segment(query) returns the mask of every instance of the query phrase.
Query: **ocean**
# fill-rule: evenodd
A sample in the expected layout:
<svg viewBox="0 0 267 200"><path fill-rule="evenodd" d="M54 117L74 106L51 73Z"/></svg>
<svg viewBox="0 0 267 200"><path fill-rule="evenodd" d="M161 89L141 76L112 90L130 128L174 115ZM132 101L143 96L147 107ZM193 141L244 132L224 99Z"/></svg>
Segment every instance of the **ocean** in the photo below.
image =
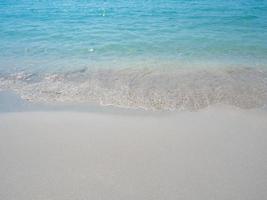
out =
<svg viewBox="0 0 267 200"><path fill-rule="evenodd" d="M37 1L23 0L0 0L0 90L13 90L23 98L33 102L54 103L52 102L91 103L157 110L195 110L219 103L245 108L264 107L267 102L267 0L241 0L231 1L209 0L79 0L41 0Z"/></svg>

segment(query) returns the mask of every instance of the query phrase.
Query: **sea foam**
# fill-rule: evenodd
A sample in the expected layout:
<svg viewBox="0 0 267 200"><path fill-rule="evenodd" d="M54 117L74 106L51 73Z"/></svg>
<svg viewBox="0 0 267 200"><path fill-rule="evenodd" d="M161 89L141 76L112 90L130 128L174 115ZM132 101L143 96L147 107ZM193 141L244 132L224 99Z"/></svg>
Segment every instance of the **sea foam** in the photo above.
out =
<svg viewBox="0 0 267 200"><path fill-rule="evenodd" d="M110 105L134 108L141 108L151 110L197 110L215 104L224 104L236 106L242 108L253 108L265 106L267 102L267 71L262 69L242 68L236 69L204 69L195 70L177 69L173 70L131 69L111 70L105 69L92 71L85 69L60 73L48 73L44 74L22 72L10 74L4 74L0 75L0 90L12 90L19 94L22 98L30 101L48 103L60 102L67 103L96 103L102 105Z"/></svg>

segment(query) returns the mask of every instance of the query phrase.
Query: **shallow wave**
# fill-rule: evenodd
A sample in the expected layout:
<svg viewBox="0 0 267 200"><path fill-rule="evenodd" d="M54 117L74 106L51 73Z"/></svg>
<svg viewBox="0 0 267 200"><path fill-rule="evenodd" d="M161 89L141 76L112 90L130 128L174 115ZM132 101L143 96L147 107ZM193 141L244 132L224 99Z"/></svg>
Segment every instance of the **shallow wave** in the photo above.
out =
<svg viewBox="0 0 267 200"><path fill-rule="evenodd" d="M226 69L188 70L170 70L166 71L162 70L138 69L108 70L100 70L92 71L85 69L61 73L46 74L42 73L30 73L22 72L11 74L0 74L0 90L12 90L20 94L22 98L35 102L44 102L48 103L59 102L82 103L97 103L103 105L111 105L134 108L140 108L152 110L197 110L218 103L232 105L242 108L252 108L265 106L267 102L267 71L261 69L242 68L238 69Z"/></svg>

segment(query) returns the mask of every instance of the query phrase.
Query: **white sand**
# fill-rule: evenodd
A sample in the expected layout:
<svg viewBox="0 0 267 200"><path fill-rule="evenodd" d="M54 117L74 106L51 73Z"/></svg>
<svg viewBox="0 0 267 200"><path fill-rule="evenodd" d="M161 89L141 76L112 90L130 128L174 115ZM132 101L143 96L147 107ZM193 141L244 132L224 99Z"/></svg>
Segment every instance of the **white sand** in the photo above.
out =
<svg viewBox="0 0 267 200"><path fill-rule="evenodd" d="M267 198L267 112L249 110L245 111L229 108L209 108L198 112L174 114L155 116L123 115L104 113L54 112L38 112L4 113L0 114L0 200L7 200L80 200L87 199L122 200L189 199L207 200L211 199L234 200L262 200Z"/></svg>

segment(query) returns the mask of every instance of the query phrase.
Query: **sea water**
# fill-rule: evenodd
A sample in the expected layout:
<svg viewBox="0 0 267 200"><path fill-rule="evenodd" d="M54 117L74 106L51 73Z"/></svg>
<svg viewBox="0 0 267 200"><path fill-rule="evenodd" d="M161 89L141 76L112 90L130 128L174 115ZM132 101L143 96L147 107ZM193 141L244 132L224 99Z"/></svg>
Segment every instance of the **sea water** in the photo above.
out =
<svg viewBox="0 0 267 200"><path fill-rule="evenodd" d="M15 91L24 98L33 101L56 102L96 102L102 104L153 109L197 109L216 103L223 103L248 108L266 105L267 98L267 0L239 0L233 1L211 0L70 0L48 0L44 1L16 0L0 0L0 89L10 89Z"/></svg>

